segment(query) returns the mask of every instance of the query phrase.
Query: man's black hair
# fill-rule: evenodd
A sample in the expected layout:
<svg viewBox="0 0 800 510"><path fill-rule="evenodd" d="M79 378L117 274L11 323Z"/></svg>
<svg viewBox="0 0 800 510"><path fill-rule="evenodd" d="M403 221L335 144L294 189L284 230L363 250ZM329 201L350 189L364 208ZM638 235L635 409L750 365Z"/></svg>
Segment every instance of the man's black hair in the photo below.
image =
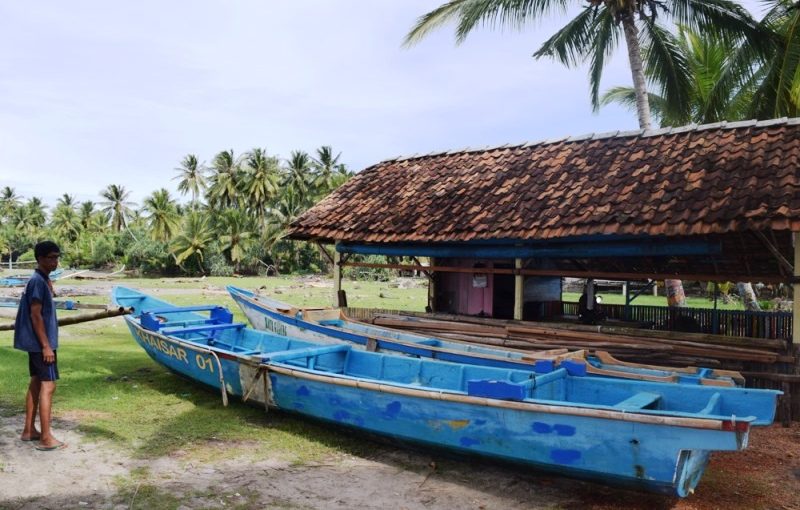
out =
<svg viewBox="0 0 800 510"><path fill-rule="evenodd" d="M36 244L34 250L34 255L37 260L42 257L55 253L60 254L60 248L55 242L47 240L49 241L43 241Z"/></svg>

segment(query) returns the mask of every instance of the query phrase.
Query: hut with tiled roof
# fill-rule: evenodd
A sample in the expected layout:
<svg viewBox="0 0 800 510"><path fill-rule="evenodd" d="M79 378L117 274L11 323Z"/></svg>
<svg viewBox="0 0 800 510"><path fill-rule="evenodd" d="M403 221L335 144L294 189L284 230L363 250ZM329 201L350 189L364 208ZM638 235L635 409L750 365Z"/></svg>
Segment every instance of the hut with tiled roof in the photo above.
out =
<svg viewBox="0 0 800 510"><path fill-rule="evenodd" d="M359 264L347 261L349 254L378 254L433 258L432 266L421 268L435 274L431 305L458 312L522 318L528 293L532 300L546 299L540 294L559 293L548 279L567 276L628 280L676 278L705 281L796 282L795 233L800 232L800 119L780 119L771 121L723 123L646 131L616 132L482 149L468 149L391 159L367 168L292 223L291 238L336 244L337 266ZM405 266L421 269L420 263Z"/></svg>

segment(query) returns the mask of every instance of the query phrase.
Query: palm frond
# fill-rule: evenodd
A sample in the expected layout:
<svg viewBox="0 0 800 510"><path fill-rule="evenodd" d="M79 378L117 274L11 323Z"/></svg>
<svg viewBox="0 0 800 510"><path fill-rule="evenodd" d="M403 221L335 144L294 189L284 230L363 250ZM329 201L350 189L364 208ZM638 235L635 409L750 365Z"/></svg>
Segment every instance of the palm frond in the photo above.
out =
<svg viewBox="0 0 800 510"><path fill-rule="evenodd" d="M594 35L594 39L592 43L593 49L590 58L590 87L591 103L594 111L597 112L600 106L599 99L599 89L603 71L606 62L606 58L612 55L617 46L619 37L619 31L611 11L607 9L601 11L593 20L593 24L591 31Z"/></svg>
<svg viewBox="0 0 800 510"><path fill-rule="evenodd" d="M584 61L587 55L592 52L592 44L595 38L592 30L597 28L596 19L599 15L598 10L592 7L587 7L579 14L547 40L542 45L533 55L537 59L545 56L553 58L570 68Z"/></svg>
<svg viewBox="0 0 800 510"><path fill-rule="evenodd" d="M720 38L730 45L734 45L743 39L754 47L763 47L766 43L764 30L745 8L732 0L670 0L670 15L677 24L685 26L698 33L705 34L713 34Z"/></svg>
<svg viewBox="0 0 800 510"><path fill-rule="evenodd" d="M644 61L645 73L651 83L657 87L659 95L669 107L669 112L664 111L665 116L684 124L690 122L692 101L690 97L692 88L688 62L679 42L673 34L656 23L651 19L644 19L640 36L644 44Z"/></svg>
<svg viewBox="0 0 800 510"><path fill-rule="evenodd" d="M406 36L403 44L407 47L415 44L434 30L451 21L456 21L456 42L461 43L473 29L479 26L495 27L500 26L507 26L517 29L555 9L566 10L569 0L451 0L422 16L418 19L416 24Z"/></svg>

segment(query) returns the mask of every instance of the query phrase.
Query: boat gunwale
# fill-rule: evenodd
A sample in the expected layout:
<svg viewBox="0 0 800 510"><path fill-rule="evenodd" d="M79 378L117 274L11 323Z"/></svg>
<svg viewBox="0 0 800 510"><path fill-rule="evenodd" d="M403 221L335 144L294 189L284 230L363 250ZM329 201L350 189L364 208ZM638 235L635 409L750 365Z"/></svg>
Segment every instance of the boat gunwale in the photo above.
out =
<svg viewBox="0 0 800 510"><path fill-rule="evenodd" d="M244 300L267 308L272 314L287 318L303 325L308 325L318 328L332 329L344 334L358 336L379 341L389 342L404 346L434 351L446 354L453 354L505 362L510 362L533 366L537 360L529 357L531 352L503 346L503 350L521 354L521 358L506 357L498 355L472 351L467 349L459 350L449 349L445 347L416 343L412 341L398 339L385 336L371 335L358 331L351 331L339 326L309 321L304 318L297 318L272 307L265 302L261 301L256 297L245 296L240 293L238 297ZM468 342L424 336L404 332L404 334L416 336L423 340L434 340L454 343L466 346L474 345ZM341 320L373 327L377 329L382 329L381 327L350 318L340 310ZM292 308L301 311L303 310L299 308Z"/></svg>
<svg viewBox="0 0 800 510"><path fill-rule="evenodd" d="M242 356L234 352L209 346L208 349L216 352L222 358L244 363L256 369L262 369L288 376L336 385L399 395L466 404L531 412L537 412L657 425L671 426L710 430L725 430L725 423L736 422L747 423L747 433L754 417L731 417L731 419L665 416L625 411L579 407L572 405L557 405L518 401L511 401L472 396L441 391L413 388L406 386L372 382L350 376L337 374L323 375L317 371L305 370L299 367L290 367L282 363L261 361L261 356L255 355ZM126 321L140 331L157 336L167 341L192 348L198 347L196 343L146 329L134 317L125 316Z"/></svg>

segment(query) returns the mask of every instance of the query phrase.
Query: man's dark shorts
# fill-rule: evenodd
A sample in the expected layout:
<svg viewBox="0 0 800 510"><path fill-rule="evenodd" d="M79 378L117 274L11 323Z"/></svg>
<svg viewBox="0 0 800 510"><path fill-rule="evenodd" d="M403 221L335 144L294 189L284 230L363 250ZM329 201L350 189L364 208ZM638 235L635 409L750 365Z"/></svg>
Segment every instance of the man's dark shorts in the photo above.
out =
<svg viewBox="0 0 800 510"><path fill-rule="evenodd" d="M42 352L29 352L29 372L31 377L38 377L40 381L54 381L58 380L59 376L57 365L57 354L54 350L54 362L50 364L45 364Z"/></svg>

